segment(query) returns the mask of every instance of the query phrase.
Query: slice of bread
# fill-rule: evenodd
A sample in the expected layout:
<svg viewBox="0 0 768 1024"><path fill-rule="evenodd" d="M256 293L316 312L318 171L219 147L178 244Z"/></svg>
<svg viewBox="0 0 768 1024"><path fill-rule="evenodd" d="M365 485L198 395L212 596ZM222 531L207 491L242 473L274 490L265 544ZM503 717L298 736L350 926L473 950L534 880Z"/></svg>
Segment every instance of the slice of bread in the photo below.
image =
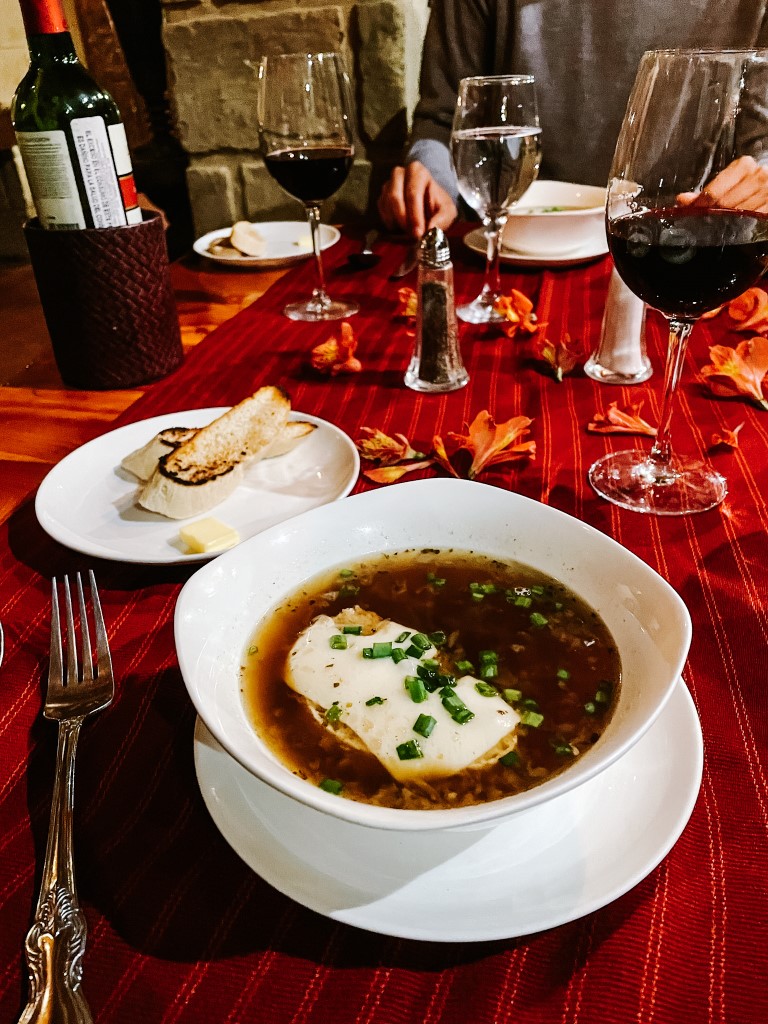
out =
<svg viewBox="0 0 768 1024"><path fill-rule="evenodd" d="M158 467L159 459L189 439L197 433L197 428L171 427L160 432L145 445L126 456L121 462L121 467L135 476L142 481L148 480Z"/></svg>
<svg viewBox="0 0 768 1024"><path fill-rule="evenodd" d="M286 425L290 409L290 400L285 392L275 386L265 386L208 425L199 429L192 437L160 459L158 469L161 474L183 485L190 486L203 485L216 477L231 472L234 466L257 455L270 444Z"/></svg>

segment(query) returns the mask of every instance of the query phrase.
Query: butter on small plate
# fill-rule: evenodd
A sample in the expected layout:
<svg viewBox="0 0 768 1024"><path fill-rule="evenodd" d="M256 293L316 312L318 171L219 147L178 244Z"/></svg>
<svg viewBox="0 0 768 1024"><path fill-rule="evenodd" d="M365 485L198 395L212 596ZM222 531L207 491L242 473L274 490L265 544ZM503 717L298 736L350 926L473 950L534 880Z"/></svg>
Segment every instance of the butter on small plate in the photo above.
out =
<svg viewBox="0 0 768 1024"><path fill-rule="evenodd" d="M232 527L213 517L206 517L182 527L179 532L179 538L192 553L210 553L223 551L238 544L240 540L239 533Z"/></svg>

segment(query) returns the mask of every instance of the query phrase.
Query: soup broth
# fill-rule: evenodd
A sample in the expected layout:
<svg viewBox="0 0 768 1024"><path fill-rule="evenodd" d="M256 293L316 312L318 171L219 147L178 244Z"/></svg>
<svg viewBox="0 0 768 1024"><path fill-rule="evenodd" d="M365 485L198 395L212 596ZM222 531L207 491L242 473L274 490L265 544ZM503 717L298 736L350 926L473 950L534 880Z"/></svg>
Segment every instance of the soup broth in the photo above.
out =
<svg viewBox="0 0 768 1024"><path fill-rule="evenodd" d="M396 808L435 809L482 803L529 789L564 770L599 741L616 704L620 682L620 660L609 631L597 613L559 582L525 567L469 552L427 549L384 554L337 568L305 584L258 625L244 659L242 685L246 711L257 733L291 772L342 797ZM345 615L340 621L367 623L356 631L369 634L365 610L432 638L434 653L418 671L421 678L437 678L438 696L462 676L474 676L478 694L498 696L520 716L514 748L498 756L481 758L461 771L444 777L418 777L398 782L372 753L347 742L342 721L316 710L286 683L286 661L298 637L320 615ZM437 707L432 716L440 729L441 702L414 703L414 721L423 709ZM431 741L414 732L415 750ZM365 677L365 654L360 663L361 687Z"/></svg>

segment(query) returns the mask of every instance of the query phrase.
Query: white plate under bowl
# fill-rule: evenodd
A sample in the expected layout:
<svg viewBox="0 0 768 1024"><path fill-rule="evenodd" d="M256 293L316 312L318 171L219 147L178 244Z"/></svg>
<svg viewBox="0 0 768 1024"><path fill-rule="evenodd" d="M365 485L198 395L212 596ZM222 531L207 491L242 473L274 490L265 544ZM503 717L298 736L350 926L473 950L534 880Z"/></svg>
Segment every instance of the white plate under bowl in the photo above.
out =
<svg viewBox="0 0 768 1024"><path fill-rule="evenodd" d="M56 540L74 550L103 559L145 564L166 564L208 561L213 555L188 552L178 539L180 527L191 520L173 520L137 507L134 501L138 480L119 466L123 457L142 446L163 429L176 426L200 427L224 413L227 406L176 412L147 419L115 429L76 449L55 466L43 480L36 495L35 511L42 528ZM352 440L332 423L293 410L289 418L314 423L317 428L286 455L256 463L247 470L243 484L209 514L237 529L242 541L286 519L348 494L358 478L359 456Z"/></svg>
<svg viewBox="0 0 768 1024"><path fill-rule="evenodd" d="M580 788L485 831L411 834L385 832L339 821L299 804L267 786L229 757L198 718L194 744L197 778L205 803L219 831L247 865L277 890L326 917L378 933L434 942L467 942L513 938L561 925L601 908L633 888L656 867L674 845L692 813L700 786L703 758L702 734L695 707L683 682L679 681L667 706L646 735L614 765Z"/></svg>
<svg viewBox="0 0 768 1024"><path fill-rule="evenodd" d="M499 257L502 262L520 266L569 267L591 262L608 254L608 245L607 241L598 243L591 243L566 255L550 256L542 255L530 256L500 247ZM482 228L477 228L467 234L463 239L468 248L475 252L485 256L487 251L487 244Z"/></svg>
<svg viewBox="0 0 768 1024"><path fill-rule="evenodd" d="M312 256L312 249L309 224L305 221L278 221L274 222L255 222L266 243L265 252L259 256L248 256L233 249L231 254L213 253L209 248L212 243L230 236L232 228L228 227L209 232L196 240L193 244L194 251L200 255L215 262L232 267L248 267L260 269L279 268ZM326 249L337 243L341 234L335 227L323 224L320 228L321 249Z"/></svg>
<svg viewBox="0 0 768 1024"><path fill-rule="evenodd" d="M175 639L182 675L197 712L222 746L253 774L299 802L346 821L381 829L415 831L482 826L559 796L599 774L625 754L654 722L672 693L683 668L691 637L690 615L678 594L646 563L600 531L556 509L502 488L464 480L434 478L385 486L306 513L256 536L197 571L180 592L175 613ZM577 594L602 617L616 644L623 668L618 704L601 739L562 773L525 792L474 806L435 810L407 810L375 806L335 796L292 774L258 737L242 703L241 664L258 623L280 602L293 596L306 581L335 567L353 565L376 554L417 548L466 550L525 565L554 577Z"/></svg>

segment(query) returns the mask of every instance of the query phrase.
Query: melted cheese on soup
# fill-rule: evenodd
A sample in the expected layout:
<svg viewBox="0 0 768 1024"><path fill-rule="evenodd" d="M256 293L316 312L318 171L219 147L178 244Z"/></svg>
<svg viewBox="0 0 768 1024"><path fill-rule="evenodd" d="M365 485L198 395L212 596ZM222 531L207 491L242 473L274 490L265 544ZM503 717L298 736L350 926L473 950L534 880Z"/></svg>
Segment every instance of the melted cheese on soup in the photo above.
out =
<svg viewBox="0 0 768 1024"><path fill-rule="evenodd" d="M285 679L292 688L327 715L328 709L337 708L327 726L332 729L337 721L339 739L343 742L345 728L350 730L396 779L402 781L417 777L426 778L452 775L480 760L489 751L503 744L507 751L515 746L514 730L520 719L516 711L499 696L485 696L476 689L477 678L467 675L451 683L451 688L475 716L459 725L444 706L438 689L415 703L406 686L406 677L415 676L420 660L410 655L396 663L391 657L369 658L362 653L374 643L390 642L394 648L408 649L410 641L396 642L403 633L414 634L418 630L384 619L375 631L367 635L344 634L347 649L333 649L330 638L341 635L341 627L328 615L320 615L302 632L288 654ZM420 735L413 728L420 715L433 717L436 722L428 738ZM403 760L397 752L398 746L414 741L423 756ZM426 649L421 658L433 658L437 652L433 646ZM374 697L382 701L367 705Z"/></svg>

